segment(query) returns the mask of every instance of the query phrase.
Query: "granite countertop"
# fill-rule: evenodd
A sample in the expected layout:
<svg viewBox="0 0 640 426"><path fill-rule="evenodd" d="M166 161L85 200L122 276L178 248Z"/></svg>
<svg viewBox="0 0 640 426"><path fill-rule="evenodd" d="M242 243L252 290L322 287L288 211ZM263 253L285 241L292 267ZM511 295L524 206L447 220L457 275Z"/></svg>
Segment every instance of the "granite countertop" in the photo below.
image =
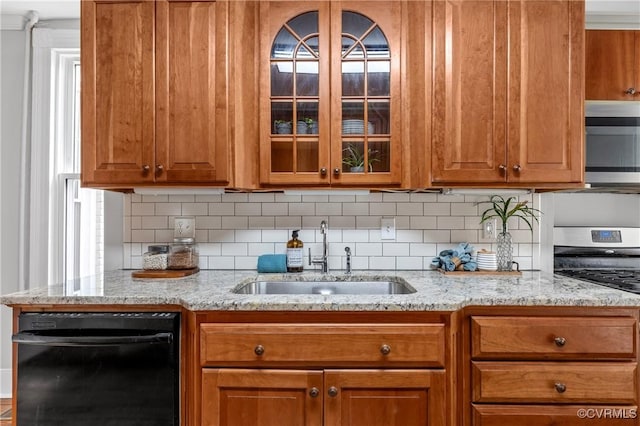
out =
<svg viewBox="0 0 640 426"><path fill-rule="evenodd" d="M192 276L176 279L133 279L130 270L122 270L70 281L66 283L19 292L0 297L0 303L7 305L105 305L178 305L194 311L219 310L236 311L264 310L319 311L452 311L471 305L550 306L640 306L640 296L553 274L535 271L524 271L522 276L474 275L455 276L442 274L436 271L381 271L353 272L352 278L365 280L375 277L400 278L416 289L416 293L393 295L244 295L230 292L234 287L253 280L312 280L323 276L319 273L307 272L300 274L258 274L254 271L202 271ZM325 278L344 278L343 271L329 273Z"/></svg>

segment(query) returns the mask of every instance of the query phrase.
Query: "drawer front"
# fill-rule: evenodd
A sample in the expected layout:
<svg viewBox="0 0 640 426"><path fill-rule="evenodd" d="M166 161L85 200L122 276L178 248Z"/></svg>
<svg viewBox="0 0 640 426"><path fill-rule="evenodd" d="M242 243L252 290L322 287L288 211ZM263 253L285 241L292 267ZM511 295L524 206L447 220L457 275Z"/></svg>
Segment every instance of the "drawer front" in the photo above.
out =
<svg viewBox="0 0 640 426"><path fill-rule="evenodd" d="M512 406L490 405L477 405L472 406L473 426L503 426L507 425L528 426L630 426L637 423L633 420L638 418L638 410L636 406L575 406L546 406L542 405L536 406Z"/></svg>
<svg viewBox="0 0 640 426"><path fill-rule="evenodd" d="M636 359L637 331L636 319L629 317L503 317L475 316L471 318L472 346L472 359L561 359L566 360L603 359Z"/></svg>
<svg viewBox="0 0 640 426"><path fill-rule="evenodd" d="M227 324L201 324L200 329L200 349L201 365L239 366L243 365L262 366L281 366L318 365L323 367L338 366L411 366L444 367L445 357L445 326L441 324L415 325L402 324L382 325L326 324L250 324L231 323Z"/></svg>
<svg viewBox="0 0 640 426"><path fill-rule="evenodd" d="M473 388L473 402L532 403L590 403L635 404L637 392L637 363L549 362L544 363L522 362L472 362Z"/></svg>

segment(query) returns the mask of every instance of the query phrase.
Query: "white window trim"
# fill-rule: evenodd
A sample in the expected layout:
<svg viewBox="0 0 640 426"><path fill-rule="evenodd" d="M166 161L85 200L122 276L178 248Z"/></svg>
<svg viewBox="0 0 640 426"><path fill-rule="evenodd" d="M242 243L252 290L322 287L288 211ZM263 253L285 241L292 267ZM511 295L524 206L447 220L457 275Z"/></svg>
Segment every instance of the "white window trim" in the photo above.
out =
<svg viewBox="0 0 640 426"><path fill-rule="evenodd" d="M61 282L63 272L62 265L64 243L63 224L64 217L60 217L58 202L53 198L56 194L57 159L62 154L53 151L53 147L64 145L57 143L57 138L64 134L65 129L51 124L50 114L56 98L55 88L52 84L52 74L55 68L73 60L69 48L75 50L79 58L80 34L79 29L62 29L34 28L33 33L33 55L31 145L28 150L30 157L29 212L26 227L29 231L26 264L28 288ZM49 212L52 205L51 214L42 212Z"/></svg>

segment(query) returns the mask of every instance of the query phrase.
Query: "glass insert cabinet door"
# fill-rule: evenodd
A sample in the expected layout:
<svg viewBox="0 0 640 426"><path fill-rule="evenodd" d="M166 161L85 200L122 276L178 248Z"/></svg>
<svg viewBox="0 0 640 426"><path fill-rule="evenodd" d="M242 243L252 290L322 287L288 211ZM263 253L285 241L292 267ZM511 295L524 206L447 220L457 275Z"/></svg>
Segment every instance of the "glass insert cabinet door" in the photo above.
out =
<svg viewBox="0 0 640 426"><path fill-rule="evenodd" d="M300 2L263 2L260 7L261 43L260 108L261 114L260 175L262 184L341 185L396 185L400 183L400 116L399 51L400 10L396 2L376 3L375 7L366 7L367 2Z"/></svg>

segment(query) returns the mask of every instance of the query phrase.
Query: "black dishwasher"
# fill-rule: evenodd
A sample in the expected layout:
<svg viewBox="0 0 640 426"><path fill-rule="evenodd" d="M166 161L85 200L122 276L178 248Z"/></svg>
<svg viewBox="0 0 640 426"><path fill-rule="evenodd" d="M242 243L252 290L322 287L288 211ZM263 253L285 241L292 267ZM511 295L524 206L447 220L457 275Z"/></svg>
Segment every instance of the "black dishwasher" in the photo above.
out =
<svg viewBox="0 0 640 426"><path fill-rule="evenodd" d="M17 411L15 415L17 426L147 426L179 426L179 358L180 314L151 312L131 313L65 313L21 313L18 319L18 332L12 339L17 345Z"/></svg>

